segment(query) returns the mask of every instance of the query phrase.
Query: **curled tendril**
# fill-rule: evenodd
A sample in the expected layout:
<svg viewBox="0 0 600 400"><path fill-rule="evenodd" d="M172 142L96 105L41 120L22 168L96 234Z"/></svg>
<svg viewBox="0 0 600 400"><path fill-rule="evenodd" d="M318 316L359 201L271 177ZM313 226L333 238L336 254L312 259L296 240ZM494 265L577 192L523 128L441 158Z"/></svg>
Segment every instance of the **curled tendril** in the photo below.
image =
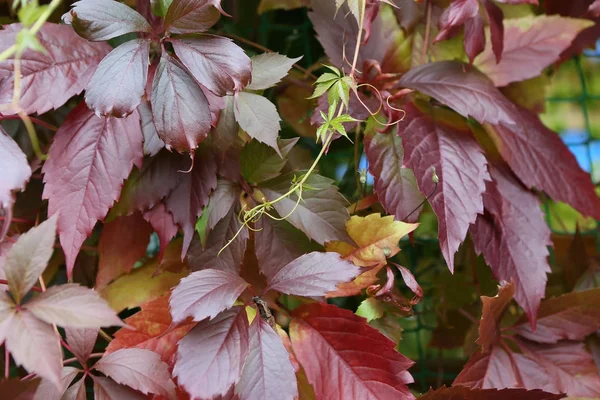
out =
<svg viewBox="0 0 600 400"><path fill-rule="evenodd" d="M358 84L357 89L364 86L368 87L373 90L379 99L379 106L376 112L372 112L367 105L363 102L358 93L355 93L358 99L361 104L367 111L374 120L380 125L386 127L390 127L394 126L403 121L406 116L405 110L395 107L390 104L390 100L394 96L388 96L385 101L386 104L390 110L402 113L402 117L396 121L390 123L379 121L377 118L377 114L382 110L383 106L383 97L379 89L371 84L367 83L363 83L359 85Z"/></svg>

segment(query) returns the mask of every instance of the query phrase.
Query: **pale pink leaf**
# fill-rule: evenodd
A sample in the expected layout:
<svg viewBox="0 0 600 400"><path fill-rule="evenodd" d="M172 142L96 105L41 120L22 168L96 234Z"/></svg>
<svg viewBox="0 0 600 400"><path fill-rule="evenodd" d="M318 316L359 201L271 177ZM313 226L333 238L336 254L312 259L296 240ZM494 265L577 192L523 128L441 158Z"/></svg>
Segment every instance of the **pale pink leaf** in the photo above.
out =
<svg viewBox="0 0 600 400"><path fill-rule="evenodd" d="M77 368L65 366L62 371L58 388L55 383L46 379L42 379L34 395L33 400L59 400L63 399L63 396L72 382L80 371Z"/></svg>
<svg viewBox="0 0 600 400"><path fill-rule="evenodd" d="M82 364L86 363L94 348L98 336L99 328L88 329L70 328L66 328L65 330L67 342L69 345L73 353Z"/></svg>
<svg viewBox="0 0 600 400"><path fill-rule="evenodd" d="M276 53L263 53L251 58L252 66L252 78L251 82L246 88L250 90L264 90L277 84L286 76L293 65L302 59L302 57L294 58L289 58L283 55Z"/></svg>
<svg viewBox="0 0 600 400"><path fill-rule="evenodd" d="M93 376L94 384L94 400L147 400L147 397L125 386L118 384L111 379L97 376Z"/></svg>
<svg viewBox="0 0 600 400"><path fill-rule="evenodd" d="M76 383L69 387L63 396L60 400L86 400L86 396L85 379L81 377Z"/></svg>
<svg viewBox="0 0 600 400"><path fill-rule="evenodd" d="M14 202L13 191L20 191L24 190L27 182L28 182L32 172L27 160L26 156L14 140L0 127L0 171L3 171L0 175L0 208L11 208Z"/></svg>

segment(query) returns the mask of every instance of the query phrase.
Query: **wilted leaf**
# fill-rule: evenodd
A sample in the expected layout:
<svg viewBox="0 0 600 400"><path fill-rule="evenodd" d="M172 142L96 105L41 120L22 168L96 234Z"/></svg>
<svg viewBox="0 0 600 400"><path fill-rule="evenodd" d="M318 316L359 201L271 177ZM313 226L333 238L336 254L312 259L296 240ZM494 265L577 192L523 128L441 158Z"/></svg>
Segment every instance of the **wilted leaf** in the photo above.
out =
<svg viewBox="0 0 600 400"><path fill-rule="evenodd" d="M104 218L109 208L118 197L124 180L129 174L134 164L141 165L143 154L143 138L137 113L123 119L98 117L83 103L73 110L56 133L53 144L43 168L45 185L43 199L49 199L48 215L58 214L58 229L67 264L68 277L71 277L77 255L83 242L91 232L97 221Z"/></svg>
<svg viewBox="0 0 600 400"><path fill-rule="evenodd" d="M263 90L276 85L287 75L291 67L296 63L301 60L302 57L294 58L289 58L283 55L276 53L264 53L256 56L252 57L252 78L251 82L247 87L248 90Z"/></svg>
<svg viewBox="0 0 600 400"><path fill-rule="evenodd" d="M515 290L514 284L510 283L499 287L498 294L494 297L481 296L483 307L481 321L479 327L479 337L477 342L482 348L483 352L487 352L491 346L496 344L500 337L500 322L506 309L512 300Z"/></svg>
<svg viewBox="0 0 600 400"><path fill-rule="evenodd" d="M305 369L308 380L314 387L316 398L329 399L389 398L402 399L414 399L406 385L414 381L407 370L414 363L394 350L395 344L367 324L365 320L351 312L332 305L316 303L297 308L290 326L290 334L295 355Z"/></svg>
<svg viewBox="0 0 600 400"><path fill-rule="evenodd" d="M383 317L384 313L384 304L380 301L373 297L369 297L361 302L355 314L364 318L369 322L376 320Z"/></svg>

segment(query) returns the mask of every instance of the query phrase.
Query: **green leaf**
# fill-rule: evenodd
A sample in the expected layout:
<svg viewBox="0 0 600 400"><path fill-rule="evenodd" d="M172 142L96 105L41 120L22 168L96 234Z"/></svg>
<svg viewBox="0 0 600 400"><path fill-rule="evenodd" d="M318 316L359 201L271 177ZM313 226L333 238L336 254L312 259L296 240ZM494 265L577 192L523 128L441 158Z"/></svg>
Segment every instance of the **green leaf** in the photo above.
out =
<svg viewBox="0 0 600 400"><path fill-rule="evenodd" d="M173 0L151 0L152 10L152 11L156 16L163 17L166 15L167 11L171 4Z"/></svg>
<svg viewBox="0 0 600 400"><path fill-rule="evenodd" d="M36 36L27 29L22 29L17 35L16 39L17 53L23 52L27 49L31 49L42 53L46 53L46 49L40 43Z"/></svg>
<svg viewBox="0 0 600 400"><path fill-rule="evenodd" d="M242 150L240 155L241 173L245 180L250 183L259 183L277 177L287 162L285 158L289 152L297 142L298 138L293 139L279 139L278 143L281 151L282 158L276 153L274 149L267 145L254 140L247 144Z"/></svg>
<svg viewBox="0 0 600 400"><path fill-rule="evenodd" d="M34 24L46 10L48 7L48 5L39 6L37 1L31 1L19 9L18 14L19 21L26 27L28 27Z"/></svg>
<svg viewBox="0 0 600 400"><path fill-rule="evenodd" d="M332 73L323 73L315 82L315 84L323 83L327 83L327 82L331 83L341 78L337 75Z"/></svg>
<svg viewBox="0 0 600 400"><path fill-rule="evenodd" d="M361 303L356 312L356 315L366 318L368 322L382 318L384 314L384 310L383 303L372 296L371 298L368 298Z"/></svg>

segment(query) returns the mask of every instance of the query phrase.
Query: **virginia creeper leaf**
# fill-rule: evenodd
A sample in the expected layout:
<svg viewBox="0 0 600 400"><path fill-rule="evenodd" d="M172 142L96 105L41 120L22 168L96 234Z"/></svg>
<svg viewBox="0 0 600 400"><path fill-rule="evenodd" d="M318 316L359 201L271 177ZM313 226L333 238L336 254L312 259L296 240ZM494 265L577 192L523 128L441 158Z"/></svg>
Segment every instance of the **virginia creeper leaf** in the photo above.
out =
<svg viewBox="0 0 600 400"><path fill-rule="evenodd" d="M41 382L41 379L22 380L18 378L13 378L11 379L6 379L0 382L0 391L6 396L11 399L20 400L31 400L37 388Z"/></svg>
<svg viewBox="0 0 600 400"><path fill-rule="evenodd" d="M360 273L359 269L351 263L343 259L337 253L329 253L313 252L304 255L286 265L282 268L273 276L268 278L269 289L276 290L288 294L303 296L323 296L328 292L336 289L337 284L348 281L355 277Z"/></svg>
<svg viewBox="0 0 600 400"><path fill-rule="evenodd" d="M249 351L240 380L235 387L235 391L242 399L255 400L271 399L292 400L298 397L298 393L295 372L290 360L288 352L284 346L280 337L264 320L257 315L249 328Z"/></svg>
<svg viewBox="0 0 600 400"><path fill-rule="evenodd" d="M143 213L143 217L152 227L152 228L156 233L159 239L160 244L159 253L159 260L162 260L166 248L172 238L176 236L178 228L173 219L173 215L167 210L164 203L159 203L150 210Z"/></svg>
<svg viewBox="0 0 600 400"><path fill-rule="evenodd" d="M424 198L418 189L413 172L409 169L403 167L404 153L402 141L395 130L387 134L375 133L371 136L366 136L364 141L365 153L369 162L369 172L375 177L374 190L386 212L395 216L397 220L411 222L417 221L422 207L418 206L423 203Z"/></svg>
<svg viewBox="0 0 600 400"><path fill-rule="evenodd" d="M0 176L0 208L10 209L14 202L13 191L20 191L24 190L27 182L28 182L32 172L27 160L26 156L14 140L0 127L0 168L3 172ZM10 224L10 220L3 223Z"/></svg>
<svg viewBox="0 0 600 400"><path fill-rule="evenodd" d="M111 49L109 45L102 43L92 43L78 36L71 27L47 22L41 27L36 36L40 43L46 51L40 52L30 49L25 50L21 56L20 66L22 75L21 86L21 94L19 105L26 114L42 114L52 109L56 109L64 104L72 97L82 92L87 85L98 64ZM14 55L0 62L0 104L7 104L12 102L14 89ZM0 32L0 51L4 51L15 43L16 36L22 28L21 24L6 25ZM13 112L9 110L2 110L5 115Z"/></svg>
<svg viewBox="0 0 600 400"><path fill-rule="evenodd" d="M175 398L175 385L171 380L168 365L161 360L159 355L151 351L143 349L131 348L133 349L121 349L109 354L104 355L93 367L112 379L116 382L140 391L145 394L151 393L163 395L171 398Z"/></svg>
<svg viewBox="0 0 600 400"><path fill-rule="evenodd" d="M220 221L228 215L230 211L234 206L235 202L238 201L241 189L238 185L230 181L222 179L217 180L217 187L210 197L208 208L204 213L208 213L207 230L208 232L212 231L218 223Z"/></svg>
<svg viewBox="0 0 600 400"><path fill-rule="evenodd" d="M215 3L220 5L220 0L217 1L213 0L173 0L165 16L165 27L169 32L176 33L187 33L204 32L211 28L218 20L220 16L219 10L215 7Z"/></svg>
<svg viewBox="0 0 600 400"><path fill-rule="evenodd" d="M281 216L286 216L287 221L302 231L310 238L320 244L333 240L345 241L351 243L352 241L346 232L345 224L349 217L348 212L345 207L347 202L338 192L337 187L333 186L333 181L329 179L312 173L306 181L306 185L313 189L304 189L300 203L296 193L272 205ZM291 183L294 177L302 173L302 170L295 173L290 173L262 184L260 188L268 200L274 200L289 191Z"/></svg>
<svg viewBox="0 0 600 400"><path fill-rule="evenodd" d="M451 400L455 399L468 400L503 400L509 398L515 400L558 400L564 398L564 395L547 393L542 390L508 389L499 390L493 389L473 389L462 386L448 387L444 386L436 390L431 389L424 395L418 398L424 400Z"/></svg>
<svg viewBox="0 0 600 400"><path fill-rule="evenodd" d="M511 124L515 122L514 107L494 86L493 82L485 75L474 69L466 70L466 66L460 62L452 61L443 61L421 65L412 69L400 79L399 85L416 90L432 97L450 107L465 117L471 116L481 123L487 122L493 124L501 122Z"/></svg>
<svg viewBox="0 0 600 400"><path fill-rule="evenodd" d="M248 56L231 39L210 35L204 35L195 37L172 40L171 42L179 59L197 81L218 96L231 95L244 89L248 84L251 78L252 65Z"/></svg>
<svg viewBox="0 0 600 400"><path fill-rule="evenodd" d="M8 283L11 294L17 303L20 303L22 299L34 285L46 267L54 251L54 246L56 235L57 217L54 216L43 222L39 226L31 228L29 231L21 235L15 244L10 248L4 261L3 269Z"/></svg>
<svg viewBox="0 0 600 400"><path fill-rule="evenodd" d="M515 388L520 387L519 380L519 372L516 368L509 353L500 346L493 346L488 353L482 353L479 349L474 352L465 366L452 385L460 385L478 389L503 388Z"/></svg>
<svg viewBox="0 0 600 400"><path fill-rule="evenodd" d="M86 400L86 394L85 379L81 377L77 382L67 389L61 400Z"/></svg>
<svg viewBox="0 0 600 400"><path fill-rule="evenodd" d="M213 319L221 312L232 307L237 299L249 284L238 275L231 272L212 269L205 269L193 273L182 280L172 293L169 301L172 319L177 323L184 321L187 317L191 317L196 321L201 321L207 318Z"/></svg>
<svg viewBox="0 0 600 400"><path fill-rule="evenodd" d="M483 352L487 352L491 346L495 345L500 337L500 322L506 309L512 300L515 292L515 288L513 284L509 283L499 287L498 294L494 297L481 296L483 307L481 320L479 326L479 337L477 342L482 348Z"/></svg>
<svg viewBox="0 0 600 400"><path fill-rule="evenodd" d="M437 116L438 109L432 107L430 115L423 113L415 105L407 105L404 121L400 123L398 131L403 143L406 166L413 169L421 193L429 197L429 201L438 219L438 234L443 255L451 272L454 268L454 255L465 237L470 224L474 223L477 215L483 212L483 204L482 195L485 190L485 181L490 179L486 167L486 160L479 145L470 133L443 123ZM432 178L432 168L440 180L436 185Z"/></svg>
<svg viewBox="0 0 600 400"><path fill-rule="evenodd" d="M290 334L294 352L306 372L309 382L313 385L316 398L338 399L359 398L379 398L414 399L406 385L414 381L407 371L414 363L395 351L393 342L368 325L365 320L348 310L344 310L332 305L314 303L309 305L304 305L294 310L290 330Z"/></svg>
<svg viewBox="0 0 600 400"><path fill-rule="evenodd" d="M500 63L503 55L504 47L504 36L505 32L504 23L504 15L502 10L491 0L484 0L483 4L487 13L490 29L490 34L492 49L497 63Z"/></svg>
<svg viewBox="0 0 600 400"><path fill-rule="evenodd" d="M69 328L65 329L67 341L74 355L75 355L82 365L86 363L93 349L96 342L99 330L98 328L87 329Z"/></svg>
<svg viewBox="0 0 600 400"><path fill-rule="evenodd" d="M275 86L286 76L293 65L302 59L302 57L295 58L293 59L277 53L264 53L256 56L252 57L251 61L252 71L252 77L251 82L247 87L248 90L263 90Z"/></svg>
<svg viewBox="0 0 600 400"><path fill-rule="evenodd" d="M167 149L172 148L181 153L192 151L206 138L210 130L212 120L209 107L209 102L201 89L181 66L170 56L165 53L161 59L153 81L151 99L153 119L159 136L164 142Z"/></svg>
<svg viewBox="0 0 600 400"><path fill-rule="evenodd" d="M143 396L142 394L122 385L120 385L111 379L97 376L93 376L94 386L94 400L112 400L116 399L123 400L142 400L147 399L147 396Z"/></svg>
<svg viewBox="0 0 600 400"><path fill-rule="evenodd" d="M150 44L150 40L136 39L127 42L112 50L99 64L87 87L85 97L87 105L99 115L108 116L124 117L132 113L141 102L144 95L147 81ZM105 0L119 4L112 0Z"/></svg>
<svg viewBox="0 0 600 400"><path fill-rule="evenodd" d="M280 152L277 142L277 136L280 129L280 117L274 104L264 97L253 93L241 92L235 98L234 110L236 119L242 129L255 139L272 147L276 152Z"/></svg>
<svg viewBox="0 0 600 400"><path fill-rule="evenodd" d="M484 204L487 214L478 216L476 223L470 228L476 252L482 254L498 280L513 281L515 286L515 300L525 310L531 322L535 321L537 310L544 293L547 279L546 274L550 269L547 259L548 253L547 247L550 243L550 232L546 224L537 196L524 190L522 186L507 170L490 167L490 173L494 181L486 183L487 189L484 195Z"/></svg>
<svg viewBox="0 0 600 400"><path fill-rule="evenodd" d="M152 231L151 226L144 219L140 213L136 213L130 216L122 216L104 225L98 244L99 259L98 270L95 287L100 290L115 278L131 271L135 263L146 254L149 238Z"/></svg>
<svg viewBox="0 0 600 400"><path fill-rule="evenodd" d="M105 41L128 33L137 32L151 32L152 28L145 18L127 5L113 0L82 0L73 4L73 9L68 13L63 16L63 20L72 26L75 31L81 36L89 40L96 41Z"/></svg>
<svg viewBox="0 0 600 400"><path fill-rule="evenodd" d="M287 156L297 142L297 139L280 139L278 144L279 154L273 149L266 145L254 140L244 146L240 155L241 173L245 180L250 183L260 183L270 179L276 178L287 163Z"/></svg>
<svg viewBox="0 0 600 400"><path fill-rule="evenodd" d="M42 379L32 398L34 400L61 400L66 391L79 372L77 368L67 366L62 368L59 386L57 387L55 383L49 380ZM6 395L4 391L2 395Z"/></svg>
<svg viewBox="0 0 600 400"><path fill-rule="evenodd" d="M215 319L202 321L183 338L179 343L176 362L173 372L179 383L192 397L209 398L227 393L230 387L240 379L244 362L248 353L249 341L248 318L243 308L238 307L219 314Z"/></svg>
<svg viewBox="0 0 600 400"><path fill-rule="evenodd" d="M144 138L144 154L151 157L156 155L165 145L158 135L153 119L149 101L142 101L138 107L138 113L140 114L142 130Z"/></svg>

